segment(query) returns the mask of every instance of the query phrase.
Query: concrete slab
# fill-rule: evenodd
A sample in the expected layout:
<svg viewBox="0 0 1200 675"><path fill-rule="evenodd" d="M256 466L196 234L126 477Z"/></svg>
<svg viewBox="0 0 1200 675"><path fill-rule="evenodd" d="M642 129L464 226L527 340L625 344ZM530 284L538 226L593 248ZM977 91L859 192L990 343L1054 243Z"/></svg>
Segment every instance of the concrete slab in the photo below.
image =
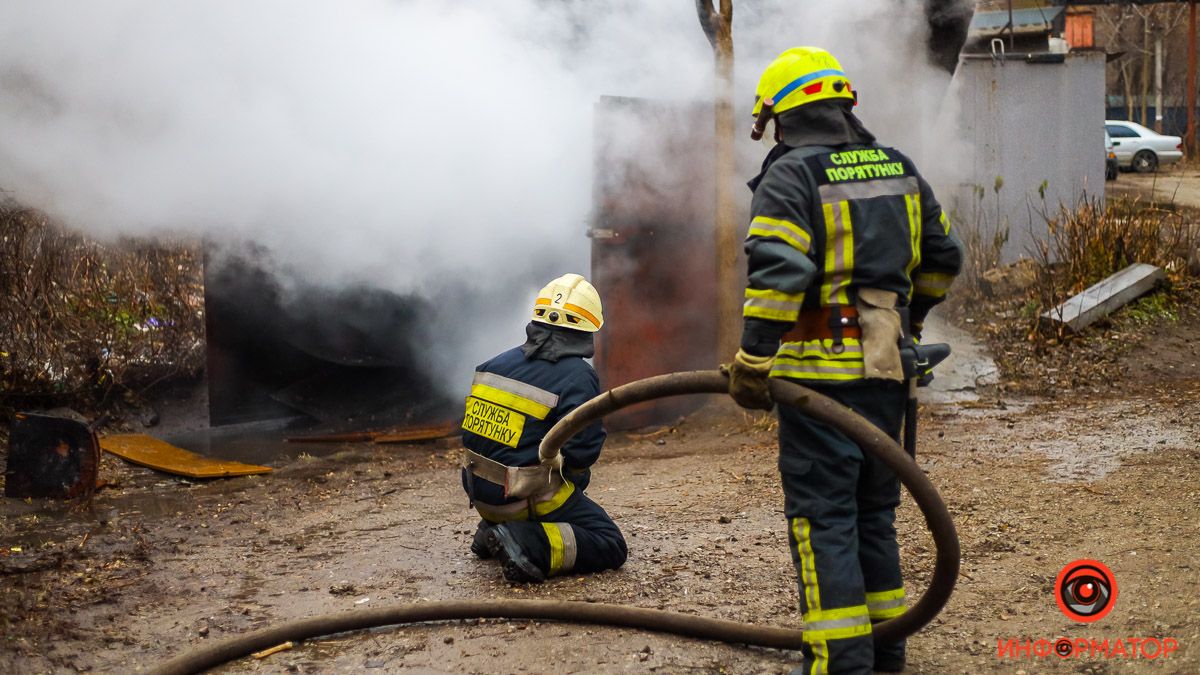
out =
<svg viewBox="0 0 1200 675"><path fill-rule="evenodd" d="M1142 295L1153 290L1157 284L1165 278L1165 271L1155 266L1142 263L1135 263L1073 297L1057 307L1043 313L1043 318L1064 324L1074 332L1078 332Z"/></svg>

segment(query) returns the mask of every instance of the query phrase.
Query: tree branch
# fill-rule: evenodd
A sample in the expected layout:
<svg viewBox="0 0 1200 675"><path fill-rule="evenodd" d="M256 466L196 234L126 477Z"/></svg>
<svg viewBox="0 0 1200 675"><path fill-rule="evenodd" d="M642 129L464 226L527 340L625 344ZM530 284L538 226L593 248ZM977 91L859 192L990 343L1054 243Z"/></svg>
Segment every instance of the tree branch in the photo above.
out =
<svg viewBox="0 0 1200 675"><path fill-rule="evenodd" d="M715 24L715 11L712 6L711 0L696 0L696 7L699 21L703 32L713 48L716 49L717 45L717 38Z"/></svg>

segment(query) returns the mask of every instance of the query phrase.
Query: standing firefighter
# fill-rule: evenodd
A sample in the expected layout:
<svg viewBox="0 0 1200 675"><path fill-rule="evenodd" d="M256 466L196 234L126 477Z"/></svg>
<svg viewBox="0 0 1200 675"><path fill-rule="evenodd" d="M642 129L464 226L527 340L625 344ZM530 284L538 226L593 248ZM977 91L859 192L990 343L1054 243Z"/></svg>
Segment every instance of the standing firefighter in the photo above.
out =
<svg viewBox="0 0 1200 675"><path fill-rule="evenodd" d="M751 221L745 248L749 264L741 348L729 368L731 396L743 407L771 409L767 376L793 379L850 407L898 440L907 403L899 346L902 308L908 307L913 335L919 335L925 315L943 299L961 265L962 249L931 189L905 154L880 144L851 111L858 98L836 58L820 48L802 47L785 51L764 71L757 89L755 133L773 117L776 144L764 161L762 172L748 184L753 191ZM804 627L803 674L899 671L904 667L904 642L873 644L871 624L903 614L905 602L894 523L900 483L892 471L837 430L786 407L780 407L780 464L791 552L799 580Z"/></svg>
<svg viewBox="0 0 1200 675"><path fill-rule="evenodd" d="M525 344L502 353L477 368L466 405L463 427L464 458L463 483L473 506L482 517L470 549L481 558L495 557L501 561L505 578L514 582L539 582L557 574L593 572L621 567L628 554L623 536L608 514L584 493L590 478L590 467L598 458L607 435L598 420L563 445L561 468L539 463L538 447L545 434L568 413L599 393L598 376L585 359L594 355L593 335L603 324L601 301L594 287L579 274L567 274L550 282L537 295Z"/></svg>

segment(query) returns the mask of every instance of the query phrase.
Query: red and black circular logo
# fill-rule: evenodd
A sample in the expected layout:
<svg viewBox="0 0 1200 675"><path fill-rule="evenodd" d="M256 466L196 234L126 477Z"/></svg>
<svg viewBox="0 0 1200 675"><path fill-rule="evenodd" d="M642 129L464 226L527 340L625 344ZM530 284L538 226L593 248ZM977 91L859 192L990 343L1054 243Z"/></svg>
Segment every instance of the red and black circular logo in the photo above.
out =
<svg viewBox="0 0 1200 675"><path fill-rule="evenodd" d="M1118 591L1116 580L1112 573L1104 564L1094 560L1084 560L1069 562L1059 573L1055 584L1057 605L1067 617L1077 622L1094 622L1108 614L1116 602Z"/></svg>

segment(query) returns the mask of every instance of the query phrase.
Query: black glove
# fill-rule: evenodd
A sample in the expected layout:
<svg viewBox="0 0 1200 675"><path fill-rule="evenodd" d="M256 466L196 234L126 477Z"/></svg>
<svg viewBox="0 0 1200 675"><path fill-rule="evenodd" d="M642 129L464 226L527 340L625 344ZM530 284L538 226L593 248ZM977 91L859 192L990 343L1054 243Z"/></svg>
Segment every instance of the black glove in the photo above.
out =
<svg viewBox="0 0 1200 675"><path fill-rule="evenodd" d="M913 337L918 343L920 342L924 326L924 321L910 321L910 332Z"/></svg>
<svg viewBox="0 0 1200 675"><path fill-rule="evenodd" d="M740 348L731 364L722 364L721 371L729 376L729 394L740 406L750 409L772 410L774 404L769 392L769 378L774 356L755 356Z"/></svg>

